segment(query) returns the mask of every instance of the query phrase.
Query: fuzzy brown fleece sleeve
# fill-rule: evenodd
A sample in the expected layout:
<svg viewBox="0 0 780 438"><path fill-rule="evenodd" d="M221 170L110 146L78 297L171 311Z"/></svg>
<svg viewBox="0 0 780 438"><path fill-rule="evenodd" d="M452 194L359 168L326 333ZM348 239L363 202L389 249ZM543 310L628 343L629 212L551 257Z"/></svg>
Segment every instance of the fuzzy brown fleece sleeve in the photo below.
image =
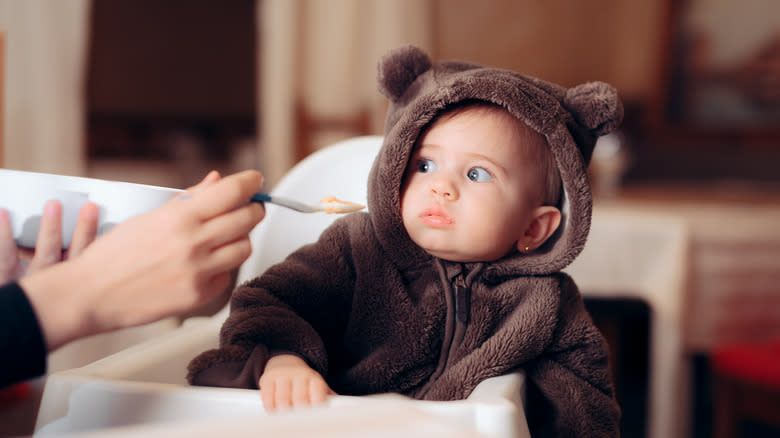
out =
<svg viewBox="0 0 780 438"><path fill-rule="evenodd" d="M259 345L250 350L229 345L221 348L207 351L199 355L191 361L188 367L187 379L190 384L200 386L212 386L251 389L257 389L260 376L269 357L267 347Z"/></svg>
<svg viewBox="0 0 780 438"><path fill-rule="evenodd" d="M286 351L299 355L315 370L324 375L328 372L328 345L339 339L349 312L354 282L348 240L344 235L347 224L337 221L323 233L318 242L302 247L282 262L269 268L263 275L237 288L231 299L231 312L220 331L220 348L202 353L191 361L188 367L188 382L199 385L255 388L268 359L268 351Z"/></svg>
<svg viewBox="0 0 780 438"><path fill-rule="evenodd" d="M573 282L568 276L564 276L562 283L563 291L559 311L559 323L553 335L554 341L546 352L524 368L529 382L529 388L526 407L530 431L534 437L619 437L620 410L615 397L612 381L609 373L607 348L605 340L593 323Z"/></svg>

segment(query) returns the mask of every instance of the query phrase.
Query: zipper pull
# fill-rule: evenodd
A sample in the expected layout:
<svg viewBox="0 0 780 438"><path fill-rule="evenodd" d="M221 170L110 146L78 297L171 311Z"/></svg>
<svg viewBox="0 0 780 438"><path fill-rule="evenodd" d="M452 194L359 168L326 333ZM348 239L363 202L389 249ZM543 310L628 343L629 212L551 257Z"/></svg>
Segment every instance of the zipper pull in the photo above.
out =
<svg viewBox="0 0 780 438"><path fill-rule="evenodd" d="M469 320L470 310L470 288L456 284L454 285L455 303L455 312L457 321L463 324L467 324Z"/></svg>

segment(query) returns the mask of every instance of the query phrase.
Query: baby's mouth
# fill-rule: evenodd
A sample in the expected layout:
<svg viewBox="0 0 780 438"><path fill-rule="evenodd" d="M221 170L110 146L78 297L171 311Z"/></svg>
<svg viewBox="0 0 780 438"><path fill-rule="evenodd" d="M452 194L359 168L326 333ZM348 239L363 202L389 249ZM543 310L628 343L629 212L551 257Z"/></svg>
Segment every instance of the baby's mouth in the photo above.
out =
<svg viewBox="0 0 780 438"><path fill-rule="evenodd" d="M427 224L435 226L441 226L453 224L454 220L449 216L445 209L440 206L437 205L427 208L420 214L420 218Z"/></svg>

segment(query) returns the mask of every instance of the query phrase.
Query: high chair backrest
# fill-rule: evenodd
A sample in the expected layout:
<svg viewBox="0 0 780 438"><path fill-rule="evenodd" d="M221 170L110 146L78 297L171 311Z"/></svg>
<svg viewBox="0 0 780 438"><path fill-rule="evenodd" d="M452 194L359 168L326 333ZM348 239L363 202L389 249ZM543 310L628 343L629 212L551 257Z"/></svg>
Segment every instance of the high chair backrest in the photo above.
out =
<svg viewBox="0 0 780 438"><path fill-rule="evenodd" d="M325 147L315 152L297 164L283 177L272 190L272 194L302 201L316 203L326 196L333 196L346 201L355 202L366 205L367 193L367 180L370 169L383 141L383 136L365 136L348 139ZM294 250L305 244L316 241L321 232L336 219L341 216L336 214L316 213L304 214L271 204L266 204L266 216L250 235L253 248L252 255L241 267L238 277L239 284L258 276L270 266L281 261Z"/></svg>

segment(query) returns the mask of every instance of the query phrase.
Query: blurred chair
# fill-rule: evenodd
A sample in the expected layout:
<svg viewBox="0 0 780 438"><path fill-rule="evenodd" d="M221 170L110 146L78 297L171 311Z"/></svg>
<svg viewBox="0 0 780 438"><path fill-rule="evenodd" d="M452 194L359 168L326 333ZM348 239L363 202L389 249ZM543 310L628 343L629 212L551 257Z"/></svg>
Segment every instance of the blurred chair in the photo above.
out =
<svg viewBox="0 0 780 438"><path fill-rule="evenodd" d="M780 432L780 338L768 342L752 344L734 344L717 347L712 354L713 377L714 421L713 435L717 438L741 437L746 421L752 421L772 427Z"/></svg>
<svg viewBox="0 0 780 438"><path fill-rule="evenodd" d="M273 194L316 204L324 195L331 195L341 199L366 204L367 194L367 181L370 168L382 142L382 136L363 136L341 141L321 149L310 155L290 169L273 189ZM242 265L237 278L238 284L255 277L272 265L281 261L294 250L306 243L316 241L320 233L340 215L329 214L303 214L275 205L266 205L267 213L265 218L252 232L250 236L254 249L249 259Z"/></svg>

